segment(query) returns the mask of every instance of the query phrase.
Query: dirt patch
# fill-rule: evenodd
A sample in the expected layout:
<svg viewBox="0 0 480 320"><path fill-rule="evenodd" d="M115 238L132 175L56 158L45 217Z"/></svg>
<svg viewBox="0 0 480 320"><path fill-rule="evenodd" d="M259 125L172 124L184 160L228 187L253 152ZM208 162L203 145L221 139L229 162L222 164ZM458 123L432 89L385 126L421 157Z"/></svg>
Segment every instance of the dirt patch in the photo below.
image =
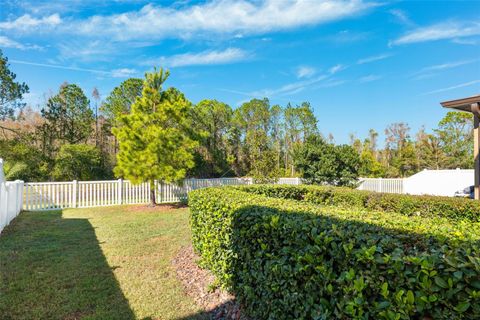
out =
<svg viewBox="0 0 480 320"><path fill-rule="evenodd" d="M126 211L131 212L166 212L179 209L187 208L189 207L185 204L179 203L175 203L171 204L159 204L155 206L151 206L146 204L136 205L129 205L126 209Z"/></svg>
<svg viewBox="0 0 480 320"><path fill-rule="evenodd" d="M181 249L172 262L178 279L182 282L185 293L194 299L199 306L203 307L210 318L218 320L222 319L229 320L249 320L246 316L242 315L240 306L235 300L234 296L218 288L213 290L209 287L214 283L215 278L208 270L202 269L198 266L197 262L199 258L194 252L191 245Z"/></svg>

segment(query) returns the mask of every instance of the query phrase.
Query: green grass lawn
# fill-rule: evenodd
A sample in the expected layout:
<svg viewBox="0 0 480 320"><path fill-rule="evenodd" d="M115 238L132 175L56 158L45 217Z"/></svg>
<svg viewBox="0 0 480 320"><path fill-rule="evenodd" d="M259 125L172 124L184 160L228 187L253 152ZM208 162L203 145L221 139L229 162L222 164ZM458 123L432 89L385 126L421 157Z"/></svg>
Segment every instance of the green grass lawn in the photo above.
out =
<svg viewBox="0 0 480 320"><path fill-rule="evenodd" d="M181 246L190 243L190 234L187 208L171 209L155 209L127 206L78 209L48 212L23 212L0 236L0 319L192 319L200 319L205 317L202 312L182 290L181 284L177 280L170 262Z"/></svg>

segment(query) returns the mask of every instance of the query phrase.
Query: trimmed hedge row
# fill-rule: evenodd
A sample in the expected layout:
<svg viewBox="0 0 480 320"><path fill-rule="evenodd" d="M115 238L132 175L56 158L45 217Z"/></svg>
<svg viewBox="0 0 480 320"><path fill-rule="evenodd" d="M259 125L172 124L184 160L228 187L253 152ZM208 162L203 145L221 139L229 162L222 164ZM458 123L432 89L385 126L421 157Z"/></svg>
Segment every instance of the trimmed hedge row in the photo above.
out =
<svg viewBox="0 0 480 320"><path fill-rule="evenodd" d="M480 202L462 198L456 198L432 196L403 195L397 194L379 193L343 188L324 186L259 185L239 187L242 190L249 192L273 197L308 201L317 204L362 208L390 212L396 212L408 215L439 216L457 220L466 220L474 222L480 222Z"/></svg>
<svg viewBox="0 0 480 320"><path fill-rule="evenodd" d="M357 210L320 206L304 201L274 198L241 190L236 187L198 189L189 194L193 246L201 256L201 264L212 271L221 285L231 290L245 307L248 314L256 319L461 319L480 319L480 224L466 221L454 221L439 217L408 216L400 213ZM305 187L263 187L263 194L302 199Z"/></svg>

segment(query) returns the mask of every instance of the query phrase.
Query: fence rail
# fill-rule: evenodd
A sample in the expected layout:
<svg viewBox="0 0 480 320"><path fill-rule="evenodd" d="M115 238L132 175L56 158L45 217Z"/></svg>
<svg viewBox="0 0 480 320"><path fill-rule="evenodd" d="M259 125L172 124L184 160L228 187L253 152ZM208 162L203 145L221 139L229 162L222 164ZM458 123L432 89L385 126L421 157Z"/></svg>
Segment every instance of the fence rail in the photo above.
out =
<svg viewBox="0 0 480 320"><path fill-rule="evenodd" d="M150 203L150 186L148 182L136 185L127 180L120 180L93 181L49 182L39 182L25 183L23 189L23 210L51 210L69 208L80 208L106 206L124 204L139 204ZM188 192L196 189L214 186L252 184L252 178L219 178L215 179L186 179L182 185L167 184L155 182L155 190L157 203L172 203L186 200ZM404 193L404 186L403 179L374 179L362 178L358 189L378 192L399 193ZM303 183L301 178L280 178L276 183L283 184L298 185Z"/></svg>
<svg viewBox="0 0 480 320"><path fill-rule="evenodd" d="M401 194L405 193L404 186L404 179L398 178L400 179L394 179L372 178L361 178L360 181L360 186L357 188L360 190L365 190L377 192L390 193L397 193Z"/></svg>
<svg viewBox="0 0 480 320"><path fill-rule="evenodd" d="M82 181L60 182L25 183L24 188L24 193L23 210L51 210L67 208L76 208L105 206L121 204L141 204L150 202L150 187L149 183L143 183L136 185L127 180L120 179L109 181ZM155 182L156 199L158 203L168 203L184 201L189 191L200 188L225 185L243 185L252 183L251 178L219 178L217 179L188 179L184 181L183 185L179 185L159 183Z"/></svg>

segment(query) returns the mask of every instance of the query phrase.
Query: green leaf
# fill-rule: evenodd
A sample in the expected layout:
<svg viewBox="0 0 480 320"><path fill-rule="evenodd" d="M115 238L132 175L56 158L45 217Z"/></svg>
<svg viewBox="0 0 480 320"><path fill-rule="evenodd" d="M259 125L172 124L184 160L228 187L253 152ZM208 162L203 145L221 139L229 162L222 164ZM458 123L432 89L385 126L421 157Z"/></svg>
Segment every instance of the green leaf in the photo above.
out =
<svg viewBox="0 0 480 320"><path fill-rule="evenodd" d="M435 285L436 283L439 287L444 288L448 288L448 286L447 282L440 277L438 276L437 275L434 279Z"/></svg>
<svg viewBox="0 0 480 320"><path fill-rule="evenodd" d="M461 313L463 313L469 309L470 305L470 303L468 302L462 302L456 305L455 310Z"/></svg>
<svg viewBox="0 0 480 320"><path fill-rule="evenodd" d="M406 301L410 304L413 304L415 300L413 292L410 290L408 290L407 293L406 297Z"/></svg>

